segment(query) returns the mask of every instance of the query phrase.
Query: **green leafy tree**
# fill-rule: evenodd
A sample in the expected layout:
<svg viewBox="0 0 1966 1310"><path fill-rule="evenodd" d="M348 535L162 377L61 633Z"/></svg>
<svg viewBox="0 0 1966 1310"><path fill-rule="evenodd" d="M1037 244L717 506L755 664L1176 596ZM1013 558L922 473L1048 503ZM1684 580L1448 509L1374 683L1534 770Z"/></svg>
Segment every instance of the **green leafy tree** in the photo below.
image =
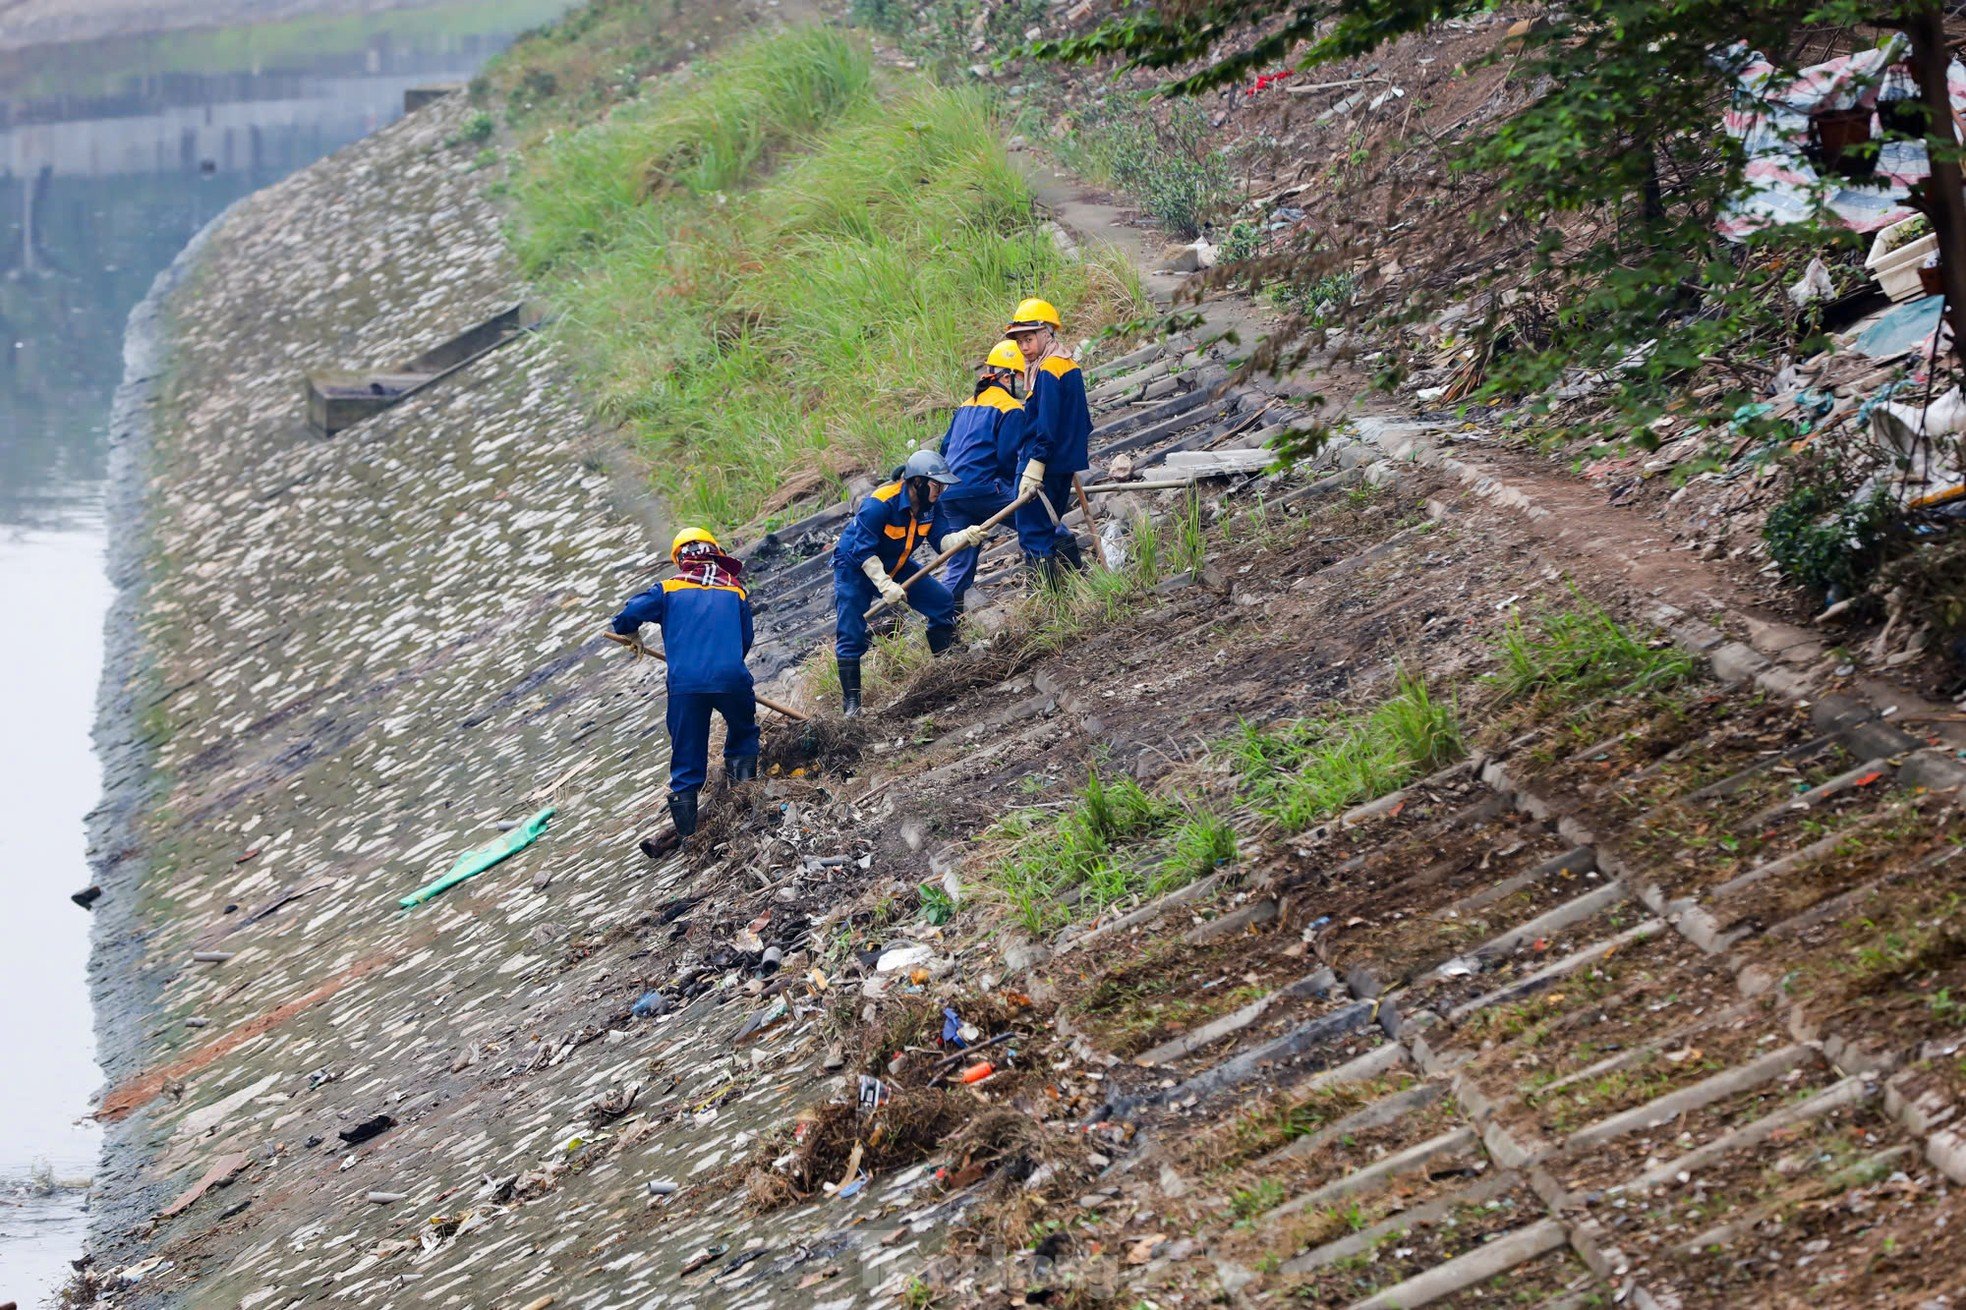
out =
<svg viewBox="0 0 1966 1310"><path fill-rule="evenodd" d="M1414 224L1405 247L1446 265L1454 297L1499 284L1534 287L1538 314L1507 313L1492 299L1479 328L1490 393L1526 394L1570 371L1602 372L1614 383L1626 413L1642 421L1656 413L1691 369L1718 362L1744 388L1770 375L1769 357L1795 346L1804 329L1779 287L1796 276L1795 257L1856 237L1817 221L1765 231L1742 245L1724 240L1714 228L1725 203L1743 189L1744 151L1720 129L1721 112L1742 93L1735 79L1741 55L1752 49L1786 69L1821 57L1836 40L1860 49L1897 26L1910 29L1930 99L1928 62L1943 82L1943 59L1932 62L1938 5L1883 6L1835 0L1575 0L1539 18L1493 56L1514 63L1513 82L1528 89L1523 107L1453 153L1452 168L1476 201ZM1139 0L1088 33L1038 45L1033 53L1055 59L1122 63L1165 73L1164 94L1193 95L1290 62L1305 70L1369 54L1440 21L1490 9L1480 0ZM1320 233L1317 245L1294 253L1297 279L1308 282L1366 257L1384 259L1380 215L1352 230ZM1412 296L1378 297L1368 284L1354 316L1386 328L1440 307ZM1927 144L1958 200L1956 152L1949 137ZM1290 362L1285 342L1272 342L1253 362L1274 367ZM1944 249L1957 229L1934 213ZM1513 256L1496 263L1498 245Z"/></svg>

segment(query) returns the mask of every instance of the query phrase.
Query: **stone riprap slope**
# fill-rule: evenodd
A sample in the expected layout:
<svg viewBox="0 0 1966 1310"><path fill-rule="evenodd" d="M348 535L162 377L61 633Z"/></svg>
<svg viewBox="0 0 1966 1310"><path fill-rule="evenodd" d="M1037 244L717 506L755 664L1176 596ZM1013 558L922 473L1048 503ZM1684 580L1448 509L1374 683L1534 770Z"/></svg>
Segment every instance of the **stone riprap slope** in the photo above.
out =
<svg viewBox="0 0 1966 1310"><path fill-rule="evenodd" d="M925 1236L975 1196L924 1192L928 1168L888 1171L848 1204L775 1215L763 1240L725 1169L831 1089L817 1007L808 996L762 1045L734 1041L756 1011L777 1021L819 916L922 861L899 836L872 851L890 806L854 807L880 785L771 781L761 803L781 818L768 849L651 867L634 843L658 821L666 766L657 668L631 665L592 634L662 552L610 489L611 436L592 436L547 341L524 337L328 441L304 425L303 373L397 364L498 312L520 295L472 149L452 145L469 107L453 100L421 113L241 204L213 231L167 303L169 373L139 425L149 429L137 629L143 670L126 687L156 790L103 858L97 986L111 1077L100 1111L111 1126L90 1282L104 1303L286 1306L330 1294L356 1304L518 1305L547 1292L596 1306L701 1301L703 1283L793 1291L819 1271L837 1288L900 1282L916 1239L856 1255L868 1213L902 1213ZM831 579L810 555L844 513L835 507L792 532L801 549L760 552L761 669L780 670L818 639ZM544 839L508 864L407 914L395 902L475 845L550 803L558 808ZM1149 409L1122 408L1107 438L1151 450L1246 402L1209 403L1160 365ZM1014 592L1007 543L994 553L984 595ZM657 1017L628 1014L638 995L662 987ZM393 1126L351 1146L340 1138L385 1115ZM673 1206L644 1187L665 1180L686 1190Z"/></svg>
<svg viewBox="0 0 1966 1310"><path fill-rule="evenodd" d="M158 1001L142 1049L112 1051L110 1197L96 1265L115 1304L286 1305L332 1290L357 1304L402 1304L409 1276L432 1304L488 1305L557 1279L553 1234L579 1231L584 1249L641 1217L641 1184L603 1190L619 1213L576 1217L573 1197L456 1247L434 1263L378 1265L380 1243L430 1240L429 1215L468 1211L482 1179L563 1164L588 1100L649 1066L651 1043L587 1045L624 1006L601 981L620 961L566 973L566 938L635 919L652 901L634 830L661 792L659 675L591 658L592 635L651 554L643 532L613 506L583 418L547 347L524 339L332 441L304 428L302 370L393 364L471 325L515 299L516 285L469 149L447 148L469 107L450 103L412 118L242 204L214 234L194 275L172 301L171 383L156 410L147 511L152 568L140 633L151 668L139 704L161 783L132 848L113 854L109 882ZM409 915L394 904L468 847L550 802L560 806L546 839L516 862ZM659 1167L682 1176L726 1153L747 1116L728 1112L712 1130L690 1123ZM237 1151L247 1157L239 1180L166 1222L135 1223ZM670 1069L708 1097L731 1081L726 1049L686 1039ZM600 1275L629 1304L646 1304L652 1265ZM336 1134L384 1114L400 1126L357 1150ZM102 981L108 1004L143 990L127 975ZM370 1192L408 1194L399 1206L366 1202Z"/></svg>

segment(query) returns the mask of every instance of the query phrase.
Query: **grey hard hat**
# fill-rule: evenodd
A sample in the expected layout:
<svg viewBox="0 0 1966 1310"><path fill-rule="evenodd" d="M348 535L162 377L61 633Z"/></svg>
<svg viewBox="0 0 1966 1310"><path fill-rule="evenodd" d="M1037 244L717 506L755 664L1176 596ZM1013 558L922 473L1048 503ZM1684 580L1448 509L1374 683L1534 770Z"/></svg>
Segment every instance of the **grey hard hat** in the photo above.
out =
<svg viewBox="0 0 1966 1310"><path fill-rule="evenodd" d="M904 479L925 478L943 485L953 485L957 480L942 455L933 450L924 449L913 452L903 466L902 475Z"/></svg>

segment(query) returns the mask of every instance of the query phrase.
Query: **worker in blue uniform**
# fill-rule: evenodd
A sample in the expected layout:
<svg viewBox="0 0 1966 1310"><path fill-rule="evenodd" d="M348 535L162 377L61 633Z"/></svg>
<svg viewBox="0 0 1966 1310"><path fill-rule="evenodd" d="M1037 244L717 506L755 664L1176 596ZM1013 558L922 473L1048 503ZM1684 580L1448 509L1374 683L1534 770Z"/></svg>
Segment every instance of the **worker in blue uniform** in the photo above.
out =
<svg viewBox="0 0 1966 1310"><path fill-rule="evenodd" d="M856 718L860 712L861 662L870 642L866 612L878 598L893 604L907 603L926 619L929 650L938 656L954 644L956 619L953 598L941 582L932 576L919 578L904 590L901 579L914 576L909 562L917 546L928 543L935 552L977 545L984 535L976 526L950 531L931 542L935 530L934 505L943 491L957 481L943 457L934 450L919 450L911 454L894 481L872 490L863 500L836 545L833 557L836 613L836 655L845 715Z"/></svg>
<svg viewBox="0 0 1966 1310"><path fill-rule="evenodd" d="M1020 303L1004 334L1018 346L1026 365L1025 412L1030 430L1015 489L1019 496L1031 490L1039 493L1014 516L1027 571L1037 582L1056 583L1061 568L1082 569L1084 565L1075 536L1057 520L1072 508L1073 476L1089 467L1089 438L1092 428L1083 375L1057 338L1063 324L1053 304L1033 297Z"/></svg>
<svg viewBox="0 0 1966 1310"><path fill-rule="evenodd" d="M759 741L752 676L745 662L754 638L752 610L740 578L743 564L723 553L711 533L701 528L685 528L673 539L671 556L679 574L632 598L610 622L612 637L640 653L639 628L651 622L662 627L667 689L666 725L671 739L669 811L679 837L689 837L696 829L699 793L706 781L711 714L721 714L725 724L725 779L731 784L756 778Z"/></svg>
<svg viewBox="0 0 1966 1310"><path fill-rule="evenodd" d="M941 442L941 451L956 480L935 504L939 535L982 524L1004 510L1014 501L1013 486L1029 427L1018 395L1025 363L1019 347L1004 339L988 352L972 397L957 408ZM981 547L971 546L958 551L945 565L941 581L953 598L956 615L963 614L966 593L975 579Z"/></svg>

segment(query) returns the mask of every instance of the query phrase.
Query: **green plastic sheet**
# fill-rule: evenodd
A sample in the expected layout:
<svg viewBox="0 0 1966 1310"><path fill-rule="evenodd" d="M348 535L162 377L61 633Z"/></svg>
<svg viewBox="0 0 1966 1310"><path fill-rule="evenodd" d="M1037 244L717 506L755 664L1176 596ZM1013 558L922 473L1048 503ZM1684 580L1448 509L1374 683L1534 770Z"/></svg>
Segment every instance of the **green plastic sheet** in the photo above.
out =
<svg viewBox="0 0 1966 1310"><path fill-rule="evenodd" d="M399 900L401 908L410 909L426 902L452 887L481 873L533 843L544 831L556 808L549 806L530 817L521 824L490 842L460 854L447 873Z"/></svg>

